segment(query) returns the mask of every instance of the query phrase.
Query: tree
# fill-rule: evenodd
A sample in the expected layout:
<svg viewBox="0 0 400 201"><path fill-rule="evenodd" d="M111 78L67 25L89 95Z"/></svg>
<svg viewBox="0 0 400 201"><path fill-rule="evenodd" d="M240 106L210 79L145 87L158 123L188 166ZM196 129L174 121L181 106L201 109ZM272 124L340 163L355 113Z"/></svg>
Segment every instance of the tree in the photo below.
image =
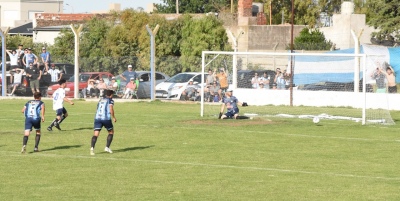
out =
<svg viewBox="0 0 400 201"><path fill-rule="evenodd" d="M223 8L230 7L231 3L231 0L178 0L179 4L178 6L179 8L179 13L199 13L218 12ZM156 4L157 12L158 13L176 13L176 0L163 0L163 4ZM237 0L233 2L237 4Z"/></svg>
<svg viewBox="0 0 400 201"><path fill-rule="evenodd" d="M400 32L399 34L400 26L400 0L369 0L367 3L368 7L367 18L368 19L367 24L379 30L372 34L372 36L379 40L399 41L400 37Z"/></svg>
<svg viewBox="0 0 400 201"><path fill-rule="evenodd" d="M53 46L51 46L51 50L52 58L53 61L66 62L68 62L73 63L74 55L75 44L74 39L75 38L74 34L71 29L67 28L69 29L62 29L58 37L55 38L55 42Z"/></svg>
<svg viewBox="0 0 400 201"><path fill-rule="evenodd" d="M333 43L331 41L327 41L325 38L324 34L317 29L313 30L307 29L309 28L304 28L300 33L300 35L294 39L294 49L297 50L328 50L332 47Z"/></svg>
<svg viewBox="0 0 400 201"><path fill-rule="evenodd" d="M224 51L231 50L228 44L228 40L225 29L222 25L222 22L213 16L208 16L203 18L197 19L192 18L188 15L184 15L184 25L182 29L182 42L180 46L180 51L182 56L180 58L181 63L183 72L196 71L201 71L201 59L202 51L207 50Z"/></svg>

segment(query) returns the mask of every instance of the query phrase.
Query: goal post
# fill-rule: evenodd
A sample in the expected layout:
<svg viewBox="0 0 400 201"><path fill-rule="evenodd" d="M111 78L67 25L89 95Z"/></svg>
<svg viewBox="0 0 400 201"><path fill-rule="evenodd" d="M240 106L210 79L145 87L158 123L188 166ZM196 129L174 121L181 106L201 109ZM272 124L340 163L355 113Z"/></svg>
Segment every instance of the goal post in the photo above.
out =
<svg viewBox="0 0 400 201"><path fill-rule="evenodd" d="M222 95L215 91L214 95L218 94L214 100L210 92L210 84L205 82L209 70L224 68L228 73L229 87L234 89L234 95L242 102L247 102L251 107L240 107L240 114L259 116L284 116L301 118L317 116L328 119L344 119L353 120L365 124L376 123L393 124L388 106L384 104L387 100L387 94L374 94L374 85L369 77L369 73L374 69L374 60L386 60L380 55L373 55L349 53L302 53L280 52L235 52L213 51L202 51L202 78L200 116L205 117L214 117L218 116ZM293 78L293 93L290 93L290 82ZM377 100L379 104L370 102L370 100ZM287 107L292 101L294 107ZM294 72L291 72L291 65L293 65ZM358 68L360 72L355 72Z"/></svg>

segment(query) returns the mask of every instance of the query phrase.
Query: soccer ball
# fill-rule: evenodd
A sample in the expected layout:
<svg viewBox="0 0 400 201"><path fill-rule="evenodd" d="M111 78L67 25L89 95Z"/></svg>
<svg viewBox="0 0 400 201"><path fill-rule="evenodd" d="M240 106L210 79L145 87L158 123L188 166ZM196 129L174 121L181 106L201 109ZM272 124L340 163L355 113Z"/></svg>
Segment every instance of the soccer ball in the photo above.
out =
<svg viewBox="0 0 400 201"><path fill-rule="evenodd" d="M314 117L313 120L313 121L315 124L319 123L320 119L318 117Z"/></svg>

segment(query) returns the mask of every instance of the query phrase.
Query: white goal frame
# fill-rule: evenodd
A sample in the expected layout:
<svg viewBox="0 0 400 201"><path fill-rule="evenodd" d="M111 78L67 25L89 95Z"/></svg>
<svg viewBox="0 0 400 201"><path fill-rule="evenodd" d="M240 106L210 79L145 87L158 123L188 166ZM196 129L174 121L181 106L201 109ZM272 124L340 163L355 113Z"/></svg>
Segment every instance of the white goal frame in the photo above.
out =
<svg viewBox="0 0 400 201"><path fill-rule="evenodd" d="M204 79L206 74L205 70L209 63L220 55L232 55L233 57L232 83L235 90L237 83L237 55L256 55L263 56L261 55L270 56L287 56L293 58L292 56L314 56L337 57L355 57L354 76L355 92L352 93L358 93L359 83L360 78L359 75L360 70L362 69L364 82L363 83L362 108L362 125L366 125L366 78L367 54L361 53L340 53L336 54L328 53L294 53L286 52L288 53L265 52L239 52L217 51L202 51L202 83L205 83ZM201 99L200 116L203 117L204 115L204 84L201 84ZM215 55L215 57L207 64L205 60L207 55ZM358 61L362 60L362 62Z"/></svg>

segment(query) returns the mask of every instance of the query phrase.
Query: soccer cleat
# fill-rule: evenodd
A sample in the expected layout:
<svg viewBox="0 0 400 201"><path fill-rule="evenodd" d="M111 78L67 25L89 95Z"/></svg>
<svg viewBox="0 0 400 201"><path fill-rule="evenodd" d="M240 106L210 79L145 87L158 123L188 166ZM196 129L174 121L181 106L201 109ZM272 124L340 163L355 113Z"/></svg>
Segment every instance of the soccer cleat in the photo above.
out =
<svg viewBox="0 0 400 201"><path fill-rule="evenodd" d="M47 128L48 131L52 131L52 128L50 127Z"/></svg>
<svg viewBox="0 0 400 201"><path fill-rule="evenodd" d="M61 130L60 126L58 122L54 122L54 127L55 127L59 130Z"/></svg>
<svg viewBox="0 0 400 201"><path fill-rule="evenodd" d="M90 150L90 155L95 155L94 150L94 148L92 146Z"/></svg>
<svg viewBox="0 0 400 201"><path fill-rule="evenodd" d="M23 146L21 150L21 153L24 154L26 153L26 146Z"/></svg>
<svg viewBox="0 0 400 201"><path fill-rule="evenodd" d="M104 151L109 153L113 153L111 149L107 147L105 147Z"/></svg>
<svg viewBox="0 0 400 201"><path fill-rule="evenodd" d="M34 150L34 152L39 152L39 149L35 147Z"/></svg>

